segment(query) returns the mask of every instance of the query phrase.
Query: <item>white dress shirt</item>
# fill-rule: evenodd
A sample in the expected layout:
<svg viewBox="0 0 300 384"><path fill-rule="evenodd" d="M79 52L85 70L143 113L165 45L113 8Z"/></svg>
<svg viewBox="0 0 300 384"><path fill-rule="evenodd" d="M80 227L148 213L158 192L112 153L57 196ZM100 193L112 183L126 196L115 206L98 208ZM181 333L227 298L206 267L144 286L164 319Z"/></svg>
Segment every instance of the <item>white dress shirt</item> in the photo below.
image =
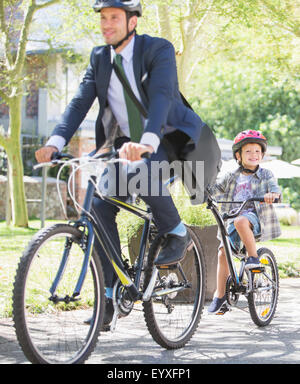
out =
<svg viewBox="0 0 300 384"><path fill-rule="evenodd" d="M123 89L123 87L114 70L112 72L108 89L108 96L107 94L108 103L119 125L122 132L125 136L130 137L129 125L127 111ZM123 59L122 62L126 76L135 95L139 101L142 101L136 84L133 67L133 53L135 37L133 37L129 43L120 53ZM151 145L156 153L160 141L159 137L153 133L147 132L142 135L140 142L142 144ZM57 135L55 135L50 137L46 144L47 146L51 145L57 147L60 152L62 150L66 142L64 138ZM116 54L115 53L112 49L112 54ZM143 118L143 122L145 125L145 121Z"/></svg>

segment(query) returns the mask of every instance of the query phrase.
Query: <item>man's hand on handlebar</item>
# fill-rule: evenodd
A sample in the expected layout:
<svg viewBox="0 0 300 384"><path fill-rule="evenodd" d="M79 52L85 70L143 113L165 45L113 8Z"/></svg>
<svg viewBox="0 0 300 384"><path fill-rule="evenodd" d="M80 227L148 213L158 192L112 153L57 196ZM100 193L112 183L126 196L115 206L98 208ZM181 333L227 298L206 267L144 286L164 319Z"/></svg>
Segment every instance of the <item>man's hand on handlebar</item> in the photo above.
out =
<svg viewBox="0 0 300 384"><path fill-rule="evenodd" d="M271 204L273 203L275 199L279 199L280 198L280 194L278 193L267 193L264 195L264 199L265 203Z"/></svg>
<svg viewBox="0 0 300 384"><path fill-rule="evenodd" d="M147 152L152 154L154 151L153 147L149 145L146 145L133 142L128 142L123 144L119 151L119 158L124 159L126 159L132 161L137 161L142 159L142 155Z"/></svg>
<svg viewBox="0 0 300 384"><path fill-rule="evenodd" d="M58 152L58 149L54 146L44 146L35 152L35 156L38 163L46 163L51 162L53 153L56 152Z"/></svg>

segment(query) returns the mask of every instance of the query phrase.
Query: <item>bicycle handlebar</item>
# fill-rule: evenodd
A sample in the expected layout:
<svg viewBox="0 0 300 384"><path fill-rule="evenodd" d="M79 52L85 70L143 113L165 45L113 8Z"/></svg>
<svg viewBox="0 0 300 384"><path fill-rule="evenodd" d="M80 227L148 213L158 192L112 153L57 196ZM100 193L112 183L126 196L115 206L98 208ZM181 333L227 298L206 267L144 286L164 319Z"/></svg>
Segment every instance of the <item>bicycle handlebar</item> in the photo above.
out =
<svg viewBox="0 0 300 384"><path fill-rule="evenodd" d="M103 153L93 156L94 159L106 159L119 158L119 150L115 150L117 151L112 151L104 153ZM74 158L72 155L64 153L58 152L53 152L51 158L52 161L64 159L72 159ZM145 152L140 156L143 158L150 158L151 154L150 152Z"/></svg>
<svg viewBox="0 0 300 384"><path fill-rule="evenodd" d="M223 217L224 220L226 220L230 218L234 218L238 216L244 207L250 202L265 202L264 199L264 197L253 197L243 201L216 201L219 203L241 203L241 206L233 213L227 213L225 212L222 217ZM274 202L272 203L277 203L281 200L279 198L275 198Z"/></svg>
<svg viewBox="0 0 300 384"><path fill-rule="evenodd" d="M59 160L64 159L73 159L74 157L72 155L60 152L53 152L51 156L51 161Z"/></svg>
<svg viewBox="0 0 300 384"><path fill-rule="evenodd" d="M53 152L51 156L51 161L49 162L36 164L33 168L36 169L46 166L56 165L61 163L60 160L70 159L68 160L75 159L73 158L75 157L70 154L59 152ZM94 159L103 159L107 160L118 159L119 157L119 150L113 151L112 151L92 156L88 155ZM144 152L141 156L141 158L148 159L152 156L150 152Z"/></svg>

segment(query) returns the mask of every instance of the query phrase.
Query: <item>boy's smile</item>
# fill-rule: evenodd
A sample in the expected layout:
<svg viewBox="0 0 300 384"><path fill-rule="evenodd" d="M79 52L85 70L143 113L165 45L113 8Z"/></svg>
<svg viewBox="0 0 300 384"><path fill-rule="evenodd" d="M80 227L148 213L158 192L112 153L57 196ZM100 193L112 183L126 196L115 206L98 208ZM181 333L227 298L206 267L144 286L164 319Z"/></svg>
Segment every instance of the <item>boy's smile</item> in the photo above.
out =
<svg viewBox="0 0 300 384"><path fill-rule="evenodd" d="M236 153L237 159L239 162L241 159L243 167L248 169L255 170L255 169L260 163L263 157L262 149L260 145L256 143L249 143L245 145L242 148L241 157L238 152Z"/></svg>

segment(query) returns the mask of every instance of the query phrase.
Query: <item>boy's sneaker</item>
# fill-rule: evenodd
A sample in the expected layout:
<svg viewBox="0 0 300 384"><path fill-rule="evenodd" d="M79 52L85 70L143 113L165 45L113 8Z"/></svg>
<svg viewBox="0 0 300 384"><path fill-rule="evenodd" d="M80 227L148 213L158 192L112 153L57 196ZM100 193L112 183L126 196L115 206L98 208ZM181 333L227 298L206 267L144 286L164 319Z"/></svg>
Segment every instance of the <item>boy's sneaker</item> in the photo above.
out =
<svg viewBox="0 0 300 384"><path fill-rule="evenodd" d="M215 314L219 312L222 306L226 301L226 297L225 295L221 298L219 298L215 297L209 306L207 310L208 312L208 314Z"/></svg>
<svg viewBox="0 0 300 384"><path fill-rule="evenodd" d="M248 258L245 265L245 269L248 270L261 267L261 265L260 261L258 257L254 257L252 256Z"/></svg>

